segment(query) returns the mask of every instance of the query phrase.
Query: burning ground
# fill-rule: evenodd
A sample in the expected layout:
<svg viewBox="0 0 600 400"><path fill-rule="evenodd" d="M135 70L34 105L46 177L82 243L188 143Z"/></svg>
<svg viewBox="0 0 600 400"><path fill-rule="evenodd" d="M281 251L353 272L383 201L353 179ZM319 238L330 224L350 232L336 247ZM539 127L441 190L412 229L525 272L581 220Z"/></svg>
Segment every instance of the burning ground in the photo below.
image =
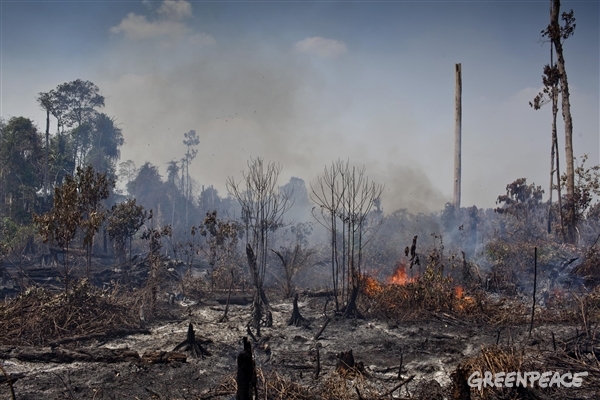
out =
<svg viewBox="0 0 600 400"><path fill-rule="evenodd" d="M526 298L504 296L457 285L451 279L437 275L425 267L420 274L400 263L392 274L383 280L364 276L358 307L365 319L347 318L335 313L329 290L313 290L299 293L297 305L302 319L289 326L294 304L271 291L273 326L261 328L261 337L249 338L256 367L258 397L273 399L374 399L378 398L457 399L506 399L594 398L600 389L596 324L600 302L600 294L597 290L577 296L556 293L535 314L533 329L529 335L531 311ZM249 292L233 291L227 306L228 291L210 291L200 283L194 296L178 300L169 294L174 286L160 294L153 317L139 314L147 300L146 288L124 291L123 287L101 290L83 280L68 293L40 289L30 290L2 304L0 311L3 336L0 349L3 371L1 395L5 398L30 399L232 399L236 392L236 359L243 348L241 339L248 336L252 296ZM476 389L466 386L467 378L476 371L485 372L535 371L588 372L580 388L533 387ZM199 350L195 355L190 346L176 347L187 338L191 322ZM163 282L165 289L180 282Z"/></svg>

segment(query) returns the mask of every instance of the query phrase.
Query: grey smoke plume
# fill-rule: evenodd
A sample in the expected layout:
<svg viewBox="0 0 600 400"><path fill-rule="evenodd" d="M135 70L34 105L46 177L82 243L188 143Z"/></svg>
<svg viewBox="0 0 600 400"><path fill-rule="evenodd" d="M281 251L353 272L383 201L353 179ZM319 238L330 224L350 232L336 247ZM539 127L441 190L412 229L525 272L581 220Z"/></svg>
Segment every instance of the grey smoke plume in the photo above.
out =
<svg viewBox="0 0 600 400"><path fill-rule="evenodd" d="M399 208L408 208L415 211L431 211L442 206L447 200L440 191L434 188L427 176L416 167L400 165L401 160L410 161L410 151L398 152L399 163L382 162L377 155L365 151L364 142L379 141L383 150L390 139L389 131L401 132L393 136L411 142L409 132L403 133L406 116L401 114L396 118L386 117L363 127L353 126L344 120L345 109L361 99L346 98L347 103L335 103L336 95L321 87L322 77L316 65L294 52L270 57L267 49L254 48L223 51L217 47L200 47L194 56L181 63L172 64L152 58L146 53L158 49L163 60L181 56L182 49L174 42L171 46L137 46L135 53L128 53L123 47L121 64L105 71L112 78L99 83L107 97L107 112L116 116L124 131L126 141L121 160L133 159L138 166L147 160L157 164L164 173L167 161L180 159L184 154L183 133L194 128L200 136L199 154L189 169L196 180L203 184L214 184L222 195L226 194L224 183L228 176L240 177L249 157L260 157L284 165L280 184L286 183L292 175L312 183L327 165L337 158L348 159L355 165L367 165L367 173L373 180L386 185L382 206L389 211ZM319 96L332 98L332 103L313 103ZM117 73L127 65L139 72L126 74Z"/></svg>

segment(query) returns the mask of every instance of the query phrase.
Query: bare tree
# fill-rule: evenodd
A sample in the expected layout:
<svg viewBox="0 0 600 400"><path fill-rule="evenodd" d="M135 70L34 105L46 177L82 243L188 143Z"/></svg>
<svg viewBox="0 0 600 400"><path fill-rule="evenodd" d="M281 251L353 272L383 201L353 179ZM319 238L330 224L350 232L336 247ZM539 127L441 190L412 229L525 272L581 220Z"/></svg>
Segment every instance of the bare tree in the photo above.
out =
<svg viewBox="0 0 600 400"><path fill-rule="evenodd" d="M340 270L338 254L337 238L338 234L337 221L338 223L338 212L341 208L341 200L338 192L341 190L340 183L341 179L338 177L343 166L342 160L338 160L329 167L325 167L323 176L318 176L318 186L314 189L311 184L311 197L312 201L319 205L319 209L313 208L312 213L313 217L323 226L328 229L331 235L331 257L332 279L336 311L339 311L338 288Z"/></svg>
<svg viewBox="0 0 600 400"><path fill-rule="evenodd" d="M258 335L260 334L260 328L263 311L266 312L264 322L266 326L272 326L272 317L269 303L263 289L265 274L267 267L267 259L270 240L274 232L283 225L283 216L293 204L290 200L292 193L283 190L277 186L278 177L281 171L281 165L271 163L265 164L261 157L248 161L248 170L243 172L243 180L237 183L233 177L228 178L226 183L228 191L240 204L242 211L241 217L245 230L247 260L255 289L255 294L253 310L253 323Z"/></svg>
<svg viewBox="0 0 600 400"><path fill-rule="evenodd" d="M532 108L538 110L547 103L552 102L552 131L550 180L548 216L548 233L551 233L553 218L552 194L554 186L554 177L556 172L557 189L559 208L560 228L563 241L566 241L563 219L562 200L560 178L560 170L558 144L557 129L556 123L558 110L558 98L559 90L558 86L559 80L559 74L558 69L554 61L554 46L551 42L550 55L550 64L545 65L543 72L542 79L544 86L543 90L529 103ZM553 166L556 160L556 168Z"/></svg>
<svg viewBox="0 0 600 400"><path fill-rule="evenodd" d="M570 95L565 65L565 61L563 51L563 42L574 33L576 25L573 10L569 12L563 12L560 18L564 21L564 26L559 25L560 0L553 0L552 7L550 13L550 23L546 29L542 31L542 36L548 37L554 47L556 53L557 59L558 78L560 83L560 89L562 104L562 113L565 126L565 145L566 167L567 183L566 181L567 197L567 212L566 216L567 228L567 240L571 243L575 241L576 220L575 215L575 202L574 197L575 191L574 168L574 161L572 139L573 125L570 107Z"/></svg>
<svg viewBox="0 0 600 400"><path fill-rule="evenodd" d="M198 145L200 141L198 136L195 130L191 130L188 132L184 133L184 137L183 144L186 145L187 149L185 156L181 159L182 171L182 185L183 193L186 199L186 215L185 213L186 230L189 226L189 204L191 201L191 195L192 187L189 172L189 166L198 153L197 149L191 148ZM185 184L183 184L183 178L185 172Z"/></svg>
<svg viewBox="0 0 600 400"><path fill-rule="evenodd" d="M294 280L298 273L309 266L311 259L316 252L315 248L309 247L308 236L312 233L313 227L307 223L297 223L289 228L289 232L293 238L292 240L287 239L288 234L283 236L283 245L279 246L279 250L270 249L280 260L282 264L283 274L283 279L274 274L276 279L281 282L283 289L285 298L291 298L295 291Z"/></svg>
<svg viewBox="0 0 600 400"><path fill-rule="evenodd" d="M320 223L328 228L332 235L332 271L335 295L337 304L338 291L342 296L346 304L343 310L345 316L360 316L356 305L363 274L362 270L363 250L368 241L367 234L372 221L378 226L377 222L369 218L373 206L379 202L384 186L371 181L366 175L365 167L359 168L351 167L348 162L343 162L338 160L332 164L330 169L326 168L324 177L318 179L319 185L317 189L311 187L313 200L321 209L321 214L316 213L313 209L313 214ZM382 213L376 212L377 217ZM338 227L341 226L341 235ZM340 268L342 275L340 279Z"/></svg>

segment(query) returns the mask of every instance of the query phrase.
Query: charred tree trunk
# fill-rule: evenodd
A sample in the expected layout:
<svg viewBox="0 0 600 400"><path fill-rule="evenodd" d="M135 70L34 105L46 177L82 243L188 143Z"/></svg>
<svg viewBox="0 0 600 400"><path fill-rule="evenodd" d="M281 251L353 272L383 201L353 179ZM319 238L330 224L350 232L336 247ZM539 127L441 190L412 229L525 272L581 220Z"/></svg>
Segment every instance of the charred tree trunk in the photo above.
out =
<svg viewBox="0 0 600 400"><path fill-rule="evenodd" d="M184 351L189 351L195 359L199 357L203 358L212 354L202 347L202 345L195 339L195 334L192 323L189 323L187 335L186 339L174 348L173 353L181 349Z"/></svg>
<svg viewBox="0 0 600 400"><path fill-rule="evenodd" d="M236 400L252 400L254 394L258 399L257 392L257 381L255 365L253 358L251 345L246 336L243 339L244 350L237 356L237 377L236 375L237 389Z"/></svg>
<svg viewBox="0 0 600 400"><path fill-rule="evenodd" d="M338 361L336 369L339 372L343 373L347 372L353 368L354 368L355 364L355 362L352 349L348 350L350 351L341 352L338 356Z"/></svg>
<svg viewBox="0 0 600 400"><path fill-rule="evenodd" d="M229 291L225 308L224 315L220 318L218 322L225 322L229 319L227 315L231 297L231 293L233 288L234 281L234 277L233 270L231 270L231 281Z"/></svg>
<svg viewBox="0 0 600 400"><path fill-rule="evenodd" d="M460 366L458 366L455 371L451 374L452 386L452 400L471 400L470 391L470 387L468 383L468 378L469 374L467 370Z"/></svg>
<svg viewBox="0 0 600 400"><path fill-rule="evenodd" d="M327 318L319 331L314 337L314 340L318 340L321 335L324 331L327 326L331 320L330 316L329 318L328 316Z"/></svg>
<svg viewBox="0 0 600 400"><path fill-rule="evenodd" d="M253 305L253 324L257 331L257 336L260 336L259 332L259 328L264 313L265 321L265 326L269 327L272 326L272 315L269 302L263 289L262 283L260 279L259 274L256 257L251 245L247 244L246 249L247 258L251 274L253 278L253 283L255 287L255 293Z"/></svg>
<svg viewBox="0 0 600 400"><path fill-rule="evenodd" d="M365 319L358 309L357 305L357 301L359 293L359 285L352 288L350 297L348 303L343 311L343 315L348 318Z"/></svg>
<svg viewBox="0 0 600 400"><path fill-rule="evenodd" d="M288 322L288 326L293 325L297 327L303 325L305 325L307 321L301 316L298 306L298 294L295 294L295 296L293 302L293 309L292 314Z"/></svg>

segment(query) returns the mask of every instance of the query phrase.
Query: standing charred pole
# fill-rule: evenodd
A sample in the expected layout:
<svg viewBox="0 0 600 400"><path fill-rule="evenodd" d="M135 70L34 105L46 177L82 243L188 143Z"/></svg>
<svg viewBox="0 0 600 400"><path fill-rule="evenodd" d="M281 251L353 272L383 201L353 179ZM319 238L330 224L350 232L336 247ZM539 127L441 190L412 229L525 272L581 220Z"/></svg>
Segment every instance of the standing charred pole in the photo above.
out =
<svg viewBox="0 0 600 400"><path fill-rule="evenodd" d="M462 87L461 64L455 64L455 147L454 170L454 193L453 202L455 209L460 209L461 189L461 139L462 117Z"/></svg>

